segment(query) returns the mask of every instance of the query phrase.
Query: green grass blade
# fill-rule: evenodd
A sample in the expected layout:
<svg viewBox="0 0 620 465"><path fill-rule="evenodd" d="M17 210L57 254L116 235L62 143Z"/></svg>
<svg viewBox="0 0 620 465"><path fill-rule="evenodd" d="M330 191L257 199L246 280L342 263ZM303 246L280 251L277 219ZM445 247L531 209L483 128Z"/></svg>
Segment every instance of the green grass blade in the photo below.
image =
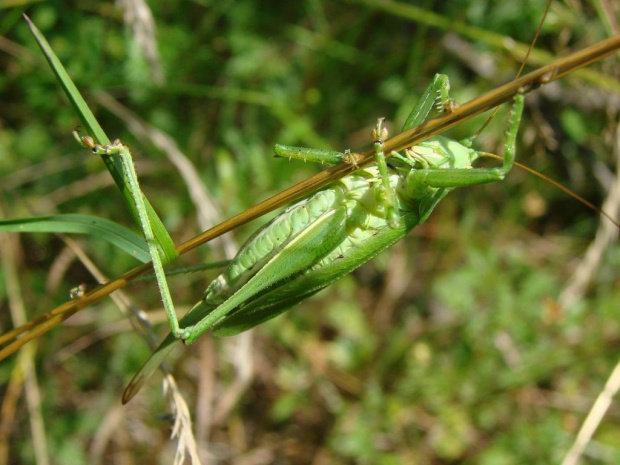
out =
<svg viewBox="0 0 620 465"><path fill-rule="evenodd" d="M84 234L106 241L144 263L150 262L149 251L142 236L112 221L91 215L75 214L64 214L47 216L0 220L0 231L11 232L67 233Z"/></svg>
<svg viewBox="0 0 620 465"><path fill-rule="evenodd" d="M43 35L25 14L24 17L30 29L42 51L52 70L56 76L72 105L78 114L85 129L95 140L98 144L109 144L110 140L98 123L94 115L90 110L88 106L62 64Z"/></svg>
<svg viewBox="0 0 620 465"><path fill-rule="evenodd" d="M85 129L95 140L99 144L109 144L110 140L102 129L64 67L55 54L46 39L28 17L24 15L30 29L53 71L75 110L78 114ZM166 264L178 255L175 249L174 244L166 229L146 198L145 200L147 212L159 249L162 262ZM109 157L104 155L103 160L121 192L137 224L139 224L138 214L122 172L121 160L117 156Z"/></svg>

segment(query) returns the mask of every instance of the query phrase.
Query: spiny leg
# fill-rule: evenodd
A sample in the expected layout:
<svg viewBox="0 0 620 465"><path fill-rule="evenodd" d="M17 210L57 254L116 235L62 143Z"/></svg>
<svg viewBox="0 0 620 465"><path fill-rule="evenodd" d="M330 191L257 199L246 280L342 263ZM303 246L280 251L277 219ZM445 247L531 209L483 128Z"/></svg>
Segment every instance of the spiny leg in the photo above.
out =
<svg viewBox="0 0 620 465"><path fill-rule="evenodd" d="M166 279L160 255L147 213L144 201L144 197L140 187L129 148L116 139L112 144L104 145L95 144L93 139L88 136L81 137L74 131L74 136L81 145L92 150L94 154L108 156L119 155L121 161L126 183L134 201L142 229L150 254L154 271L172 334L177 338L182 337L183 332L180 328Z"/></svg>
<svg viewBox="0 0 620 465"><path fill-rule="evenodd" d="M346 153L329 150L308 148L304 147L289 146L280 144L275 144L274 149L274 154L278 157L293 159L331 165L335 165L345 161Z"/></svg>
<svg viewBox="0 0 620 465"><path fill-rule="evenodd" d="M408 130L424 122L434 106L440 111L445 111L453 108L455 104L449 96L450 85L448 76L441 74L436 74L431 82L417 102L412 110L403 126L403 130Z"/></svg>
<svg viewBox="0 0 620 465"><path fill-rule="evenodd" d="M449 96L450 85L448 76L441 74L436 74L433 79L416 104L409 115L403 127L403 131L409 129L424 122L428 116L433 107L440 111L448 111L455 106L454 101ZM335 165L344 162L356 165L359 154L349 152L345 151L344 153L336 151L292 146L280 144L275 144L274 151L276 156L286 158L331 165Z"/></svg>
<svg viewBox="0 0 620 465"><path fill-rule="evenodd" d="M412 171L409 178L412 186L411 192L422 192L425 186L437 188L449 188L467 186L492 182L504 179L505 176L512 168L516 152L516 139L524 105L524 96L521 92L514 97L513 104L509 118L504 149L504 159L502 167L489 169L479 168L433 168L429 167ZM472 162L486 153L472 150L467 145L460 145L459 149L453 148L451 156L464 156L467 152ZM461 151L458 155L456 150Z"/></svg>
<svg viewBox="0 0 620 465"><path fill-rule="evenodd" d="M506 132L506 138L504 148L504 159L502 169L503 173L506 174L512 169L514 160L516 155L516 139L521 120L524 104L524 94L520 91L515 95L509 118L508 125Z"/></svg>
<svg viewBox="0 0 620 465"><path fill-rule="evenodd" d="M280 144L275 144L274 148L274 152L277 157L307 161L333 166L344 162L353 165L356 169L358 166L358 162L362 155L347 149L343 152L321 149L316 149L303 147L291 146Z"/></svg>
<svg viewBox="0 0 620 465"><path fill-rule="evenodd" d="M396 207L395 192L390 183L385 154L383 149L384 141L388 135L387 129L383 126L384 118L379 118L375 127L372 132L372 136L374 143L375 159L381 178L384 197L383 201L385 206L388 223L392 228L397 228L401 222Z"/></svg>
<svg viewBox="0 0 620 465"><path fill-rule="evenodd" d="M386 214L390 227L396 228L400 224L396 206L395 193L389 181L389 175L383 147L384 140L387 138L387 130L383 125L384 119L380 118L372 132L375 154L375 160L378 166L382 182L383 200L386 210ZM351 164L357 167L358 154L347 151L343 153L334 151L288 146L280 144L275 144L274 151L276 156L288 158L300 159L304 161L309 161L333 165L344 162Z"/></svg>
<svg viewBox="0 0 620 465"><path fill-rule="evenodd" d="M440 111L448 111L455 106L449 95L450 84L447 75L436 74L434 78L413 108L403 127L406 130L423 123L434 106ZM375 156L382 182L384 202L389 225L395 229L400 223L396 206L395 193L389 181L389 176L383 148L383 143L387 136L387 130L383 126L383 119L379 119L373 133ZM354 153L343 153L334 151L288 146L276 143L274 150L276 156L316 162L332 165L344 162L357 166L358 155ZM406 158L398 154L393 154L407 163Z"/></svg>

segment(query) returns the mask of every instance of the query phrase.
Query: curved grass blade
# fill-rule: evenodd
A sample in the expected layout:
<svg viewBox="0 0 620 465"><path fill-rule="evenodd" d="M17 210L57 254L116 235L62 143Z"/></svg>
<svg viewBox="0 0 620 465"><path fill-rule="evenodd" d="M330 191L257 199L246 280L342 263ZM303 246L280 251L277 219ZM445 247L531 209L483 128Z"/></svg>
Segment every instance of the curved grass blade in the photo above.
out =
<svg viewBox="0 0 620 465"><path fill-rule="evenodd" d="M150 262L150 256L143 237L121 225L109 220L90 215L75 214L58 215L0 220L0 231L12 232L71 233L88 235L92 237L104 240L124 251L144 263Z"/></svg>

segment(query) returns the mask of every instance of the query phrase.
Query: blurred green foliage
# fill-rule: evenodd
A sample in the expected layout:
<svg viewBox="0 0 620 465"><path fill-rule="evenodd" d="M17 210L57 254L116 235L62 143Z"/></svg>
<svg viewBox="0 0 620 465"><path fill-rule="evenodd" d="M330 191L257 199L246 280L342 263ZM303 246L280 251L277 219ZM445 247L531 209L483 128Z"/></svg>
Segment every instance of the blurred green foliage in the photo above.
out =
<svg viewBox="0 0 620 465"><path fill-rule="evenodd" d="M197 441L221 463L457 463L508 464L560 462L618 359L619 248L608 250L584 297L565 307L557 301L599 225L596 215L552 187L515 169L505 182L463 190L445 200L430 220L391 250L283 316L255 330L243 363L235 359L235 341L211 341L208 336L182 353L174 371L198 424ZM273 143L353 150L367 147L375 118L387 115L394 134L423 89L437 71L450 75L455 100L463 102L512 78L519 64L496 39L461 29L474 27L528 44L542 16L545 2L422 1L417 6L450 27L437 27L388 7L392 2L354 1L255 2L198 0L191 2L149 2L156 29L153 57L145 54L138 21L129 26L113 2L38 2L2 9L0 68L0 185L2 214L8 217L62 213L93 213L131 226L131 220L99 159L86 156L71 137L77 118L45 63L20 14L25 11L42 31L109 134L132 146L143 188L177 243L199 232L195 209L182 178L159 150L101 102L103 91L151 125L169 135L194 164L218 207L221 220L316 172L321 167L271 158ZM36 358L46 442L53 463L169 463L176 444L168 438L167 405L155 380L125 409L118 406L123 386L150 352L122 320L109 300L69 320L39 341ZM599 203L605 194L601 184L611 176L618 97L601 84L570 77L528 96L517 159ZM23 235L15 248L20 283L29 319L65 301L70 288L93 279L77 261L63 265L64 243L53 235ZM554 2L536 47L558 57L608 36L604 14L583 2ZM27 404L20 400L13 421L4 416L1 442L10 438L9 463L34 463ZM586 454L586 463L618 463L619 409L613 404ZM110 276L118 275L136 263L103 242L79 239L89 256ZM196 302L213 273L171 278L174 299L179 307ZM506 112L502 111L475 143L488 152L501 148ZM156 310L160 303L154 282L128 288L136 306ZM220 259L225 253L216 245L182 257L182 265ZM11 329L7 286L0 279L1 330ZM0 365L0 378L5 387L14 374L16 356ZM474 133L483 120L479 118L455 129L451 135L458 138ZM604 75L617 76L618 64L612 59L592 67ZM228 410L218 402L232 392L240 393ZM258 224L236 231L235 238L242 242ZM244 379L240 365L254 368Z"/></svg>

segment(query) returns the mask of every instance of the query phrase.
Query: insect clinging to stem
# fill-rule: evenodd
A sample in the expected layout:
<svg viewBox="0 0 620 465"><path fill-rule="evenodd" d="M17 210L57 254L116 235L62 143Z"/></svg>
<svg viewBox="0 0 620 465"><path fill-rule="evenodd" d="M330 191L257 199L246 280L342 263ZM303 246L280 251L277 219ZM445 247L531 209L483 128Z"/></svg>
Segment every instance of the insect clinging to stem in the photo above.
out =
<svg viewBox="0 0 620 465"><path fill-rule="evenodd" d="M164 296L167 315L172 331L127 388L122 400L130 400L168 353L177 339L191 344L200 334L208 331L216 335L226 336L236 334L276 316L350 272L399 240L409 231L426 220L434 208L452 189L502 180L514 165L516 137L523 108L525 88L516 90L507 127L502 166L494 168L474 168L471 163L487 154L473 149L469 140L458 142L439 136L417 144L408 144L399 150L390 148L383 120L379 118L372 134L374 167L363 167L354 154L297 148L279 145L275 149L277 155L330 164L348 162L353 172L329 187L290 207L254 235L241 249L227 270L212 282L201 301L179 323L170 301ZM407 119L403 129L409 131L423 123L434 106L455 113L462 110L451 103L448 94L449 84L446 76L437 75ZM97 145L91 139L83 138L79 141L96 153L121 156L128 184L138 210L143 196L134 177L129 149L119 141L108 145ZM158 254L148 229L148 220L144 216L141 221L155 263ZM165 278L158 278L162 294L166 295ZM547 77L540 77L536 84L544 83ZM156 271L162 266L154 263Z"/></svg>
<svg viewBox="0 0 620 465"><path fill-rule="evenodd" d="M507 130L503 165L497 169L472 168L472 163L484 154L458 142L440 136L407 149L404 154L393 153L388 166L383 147L387 134L381 118L372 132L377 166L359 169L329 187L290 207L252 236L240 250L227 269L209 285L202 300L179 323L173 322L170 326L182 329L168 336L134 378L124 393L123 402L129 401L168 354L178 338L189 344L206 331L219 336L235 335L280 314L350 272L402 238L413 228L425 221L442 198L454 188L501 180L512 169L515 153L515 142L524 103L523 94L515 97ZM421 123L428 116L430 102L443 108L448 99L449 82L446 76L437 75L406 122L404 129L408 129ZM281 157L302 157L306 160L327 163L342 162L345 154L338 156L331 152L307 150L277 145L274 152Z"/></svg>

